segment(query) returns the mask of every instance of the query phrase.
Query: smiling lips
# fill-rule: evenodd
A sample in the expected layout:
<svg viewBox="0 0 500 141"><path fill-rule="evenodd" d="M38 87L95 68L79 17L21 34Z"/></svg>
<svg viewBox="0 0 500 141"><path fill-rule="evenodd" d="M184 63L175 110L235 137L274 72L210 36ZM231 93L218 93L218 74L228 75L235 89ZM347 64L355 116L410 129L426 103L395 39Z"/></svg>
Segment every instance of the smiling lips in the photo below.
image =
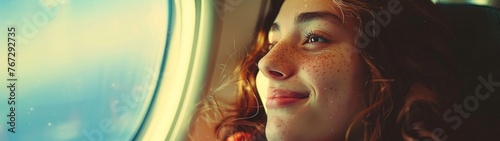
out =
<svg viewBox="0 0 500 141"><path fill-rule="evenodd" d="M267 98L266 106L270 109L281 108L286 107L292 104L300 101L305 99L309 97L307 93L301 93L287 90L279 89L269 89L269 95Z"/></svg>

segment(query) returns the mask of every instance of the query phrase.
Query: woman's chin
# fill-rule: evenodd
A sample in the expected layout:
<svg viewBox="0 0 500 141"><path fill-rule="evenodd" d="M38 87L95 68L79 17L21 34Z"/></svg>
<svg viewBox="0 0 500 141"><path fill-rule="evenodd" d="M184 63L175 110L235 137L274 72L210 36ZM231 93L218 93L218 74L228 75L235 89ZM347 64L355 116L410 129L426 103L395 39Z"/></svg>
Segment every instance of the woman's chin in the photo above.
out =
<svg viewBox="0 0 500 141"><path fill-rule="evenodd" d="M341 140L342 134L335 132L328 127L328 131L326 127L319 127L322 125L310 125L310 123L303 123L304 120L297 119L293 120L296 118L290 118L290 116L282 118L275 116L270 116L266 125L265 134L266 132L266 138L270 141L332 141Z"/></svg>
<svg viewBox="0 0 500 141"><path fill-rule="evenodd" d="M336 137L331 137L334 135L333 134L325 136L326 137L319 137L316 135L309 136L307 133L303 133L299 134L287 132L287 130L274 129L270 129L270 127L266 127L266 137L268 141L344 141L340 138ZM313 128L307 128L307 130L311 131L315 131L315 129Z"/></svg>
<svg viewBox="0 0 500 141"><path fill-rule="evenodd" d="M291 136L292 135L283 130L278 129L268 126L266 128L266 137L268 141L300 141L300 140L296 138Z"/></svg>
<svg viewBox="0 0 500 141"><path fill-rule="evenodd" d="M285 115L283 119L278 116L268 116L268 121L266 125L266 136L269 141L294 141L297 139L291 136L295 134L293 130L295 128L296 128L297 124L293 125L289 124L294 122L286 116Z"/></svg>

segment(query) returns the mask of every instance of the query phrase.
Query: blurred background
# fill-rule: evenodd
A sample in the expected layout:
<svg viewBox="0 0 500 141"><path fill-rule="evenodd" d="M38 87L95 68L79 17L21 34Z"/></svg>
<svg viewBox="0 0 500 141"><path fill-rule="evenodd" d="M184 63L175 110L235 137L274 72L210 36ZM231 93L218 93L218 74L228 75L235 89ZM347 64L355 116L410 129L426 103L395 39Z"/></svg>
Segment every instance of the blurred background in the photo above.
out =
<svg viewBox="0 0 500 141"><path fill-rule="evenodd" d="M433 0L434 2L441 3L447 3L445 4L452 3L462 4L464 3L468 4L481 5L485 5L489 6L496 7L500 8L500 1L496 0Z"/></svg>

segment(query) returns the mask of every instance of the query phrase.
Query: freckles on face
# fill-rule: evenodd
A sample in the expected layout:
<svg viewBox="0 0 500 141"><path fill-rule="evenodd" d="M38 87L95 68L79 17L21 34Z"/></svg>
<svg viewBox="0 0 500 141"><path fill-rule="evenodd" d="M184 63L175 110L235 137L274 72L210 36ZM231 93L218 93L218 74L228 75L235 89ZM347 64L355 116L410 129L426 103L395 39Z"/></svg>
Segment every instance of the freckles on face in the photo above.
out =
<svg viewBox="0 0 500 141"><path fill-rule="evenodd" d="M356 59L355 54L351 52L346 51L347 49L342 48L350 48L349 46L339 45L338 48L335 48L318 53L313 55L306 58L299 63L304 65L300 68L304 71L310 76L314 76L313 80L317 83L323 82L334 82L334 80L342 78L346 80L349 72L351 68L351 63L357 63L358 60L352 60ZM329 89L327 88L333 89L333 86L330 84L325 84L325 86L316 86L319 88Z"/></svg>
<svg viewBox="0 0 500 141"><path fill-rule="evenodd" d="M279 65L286 69L295 68L295 74L287 80L278 82L265 76L260 71L257 77L257 85L259 93L264 102L264 106L268 115L268 124L266 129L269 134L277 135L277 133L284 136L278 136L284 140L292 138L303 138L303 140L313 140L325 138L338 138L342 136L359 102L360 84L365 83L361 79L361 65L360 59L352 56L358 55L343 48L353 47L346 44L340 44L334 48L312 53L305 53L299 50L285 49L281 51L289 51L277 53L280 49L276 48L276 52L268 54L266 59L274 57L279 60L287 63ZM268 109L265 104L267 99L262 97L267 97L266 91L268 87L278 83L283 85L292 89L305 88L310 92L309 98L305 104L287 109ZM307 130L312 127L319 130ZM286 70L281 71L286 73Z"/></svg>
<svg viewBox="0 0 500 141"><path fill-rule="evenodd" d="M365 82L363 79L365 74L361 57L355 50L354 43L354 33L347 29L353 29L355 23L347 21L341 26L336 12L341 10L332 10L331 0L311 0L306 2L298 1L285 1L269 34L269 42L274 45L269 52L258 62L259 72L256 79L257 90L262 101L267 115L266 135L269 140L337 140L341 139L361 102L360 95L362 87ZM292 96L283 98L280 106L273 105L271 95ZM273 89L281 89L289 92L277 93ZM299 95L300 98L292 97ZM308 6L303 8L307 2Z"/></svg>
<svg viewBox="0 0 500 141"><path fill-rule="evenodd" d="M320 137L322 136L326 138L338 138L343 135L355 112L361 102L359 95L362 83L363 83L361 67L361 60L351 56L356 56L357 54L353 52L346 51L350 46L339 45L337 48L323 52L312 57L304 65L307 67L304 67L305 72L309 72L307 76L303 75L302 79L310 84L314 92L311 96L311 101L309 105L310 110L316 112L306 117L309 121L308 126L314 125L319 129L324 130L323 134L316 134Z"/></svg>
<svg viewBox="0 0 500 141"><path fill-rule="evenodd" d="M309 57L303 63L302 72L304 72L303 80L310 84L315 93L311 97L316 99L318 103L324 106L333 106L330 104L335 104L334 108L343 103L346 103L340 100L349 96L359 88L356 80L362 78L360 74L360 59L352 56L357 56L356 53L348 51L343 48L348 48L352 47L347 45L340 45L336 48L319 53Z"/></svg>

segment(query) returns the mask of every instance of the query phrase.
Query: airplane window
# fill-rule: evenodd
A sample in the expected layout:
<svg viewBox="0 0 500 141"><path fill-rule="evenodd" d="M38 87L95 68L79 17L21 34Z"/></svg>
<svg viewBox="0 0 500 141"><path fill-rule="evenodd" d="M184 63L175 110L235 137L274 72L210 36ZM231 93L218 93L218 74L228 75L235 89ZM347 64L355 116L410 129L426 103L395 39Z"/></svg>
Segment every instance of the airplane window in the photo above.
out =
<svg viewBox="0 0 500 141"><path fill-rule="evenodd" d="M141 125L150 105L155 90L166 49L165 45L168 23L167 15L171 5L165 1L156 0L140 1L125 1L117 0L95 1L47 0L32 0L28 1L3 1L0 10L2 49L0 53L0 59L5 60L0 67L1 72L0 77L2 87L0 94L1 104L0 108L1 118L0 140L50 140L54 141L63 140L93 141L110 140L129 140L133 138Z"/></svg>

